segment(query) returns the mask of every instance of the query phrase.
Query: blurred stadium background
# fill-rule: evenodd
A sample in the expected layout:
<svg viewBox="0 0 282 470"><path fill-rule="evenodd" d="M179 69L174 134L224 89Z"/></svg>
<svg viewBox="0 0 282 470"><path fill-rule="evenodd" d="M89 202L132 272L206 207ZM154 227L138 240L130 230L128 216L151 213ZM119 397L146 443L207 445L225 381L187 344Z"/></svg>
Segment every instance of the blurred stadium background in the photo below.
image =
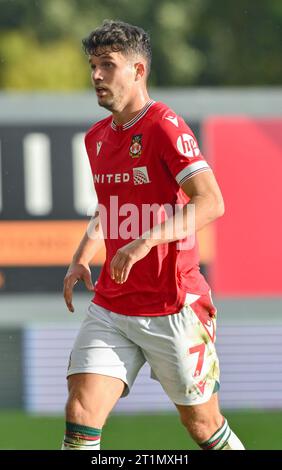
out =
<svg viewBox="0 0 282 470"><path fill-rule="evenodd" d="M90 90L89 71L79 41L105 18L119 18L142 26L151 33L154 53L151 86L151 97L165 102L186 119L196 134L221 186L226 204L226 214L220 221L200 233L201 266L211 283L218 312L218 351L221 362L221 405L232 426L249 449L282 449L282 277L281 171L282 167L282 65L281 60L282 4L275 1L257 3L252 0L241 0L236 3L206 0L142 1L138 4L125 0L48 0L44 1L0 0L0 350L0 449L59 449L64 427L63 409L66 397L65 373L71 346L90 299L83 286L77 286L74 299L76 311L72 316L64 306L61 292L63 278L73 252L84 231L95 200L87 158L83 146L83 135L90 125L104 116L105 112L97 107L94 93ZM103 449L196 449L180 425L174 409L158 384L149 379L149 369L144 366L130 396L121 400L104 428ZM103 257L103 251L92 262L93 280L97 277Z"/></svg>

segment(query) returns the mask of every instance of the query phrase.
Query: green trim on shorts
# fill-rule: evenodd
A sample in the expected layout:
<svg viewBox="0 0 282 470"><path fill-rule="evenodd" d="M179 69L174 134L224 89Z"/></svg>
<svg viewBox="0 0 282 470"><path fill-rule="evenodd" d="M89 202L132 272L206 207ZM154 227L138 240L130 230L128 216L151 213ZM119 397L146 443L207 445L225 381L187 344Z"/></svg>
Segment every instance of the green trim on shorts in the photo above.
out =
<svg viewBox="0 0 282 470"><path fill-rule="evenodd" d="M220 388L220 385L218 381L215 381L215 383L214 388L212 394L213 392L213 394L218 392Z"/></svg>

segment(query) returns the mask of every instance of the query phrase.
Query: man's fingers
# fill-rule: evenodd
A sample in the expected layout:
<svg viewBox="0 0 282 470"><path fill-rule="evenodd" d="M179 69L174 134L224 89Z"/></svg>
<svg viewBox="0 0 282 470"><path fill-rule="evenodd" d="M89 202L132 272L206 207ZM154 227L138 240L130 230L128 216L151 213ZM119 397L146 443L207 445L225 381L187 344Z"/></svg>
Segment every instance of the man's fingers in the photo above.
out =
<svg viewBox="0 0 282 470"><path fill-rule="evenodd" d="M121 283L127 282L125 281L127 280L131 269L133 265L133 263L128 262L124 267L124 268L122 272L121 279Z"/></svg>
<svg viewBox="0 0 282 470"><path fill-rule="evenodd" d="M92 282L90 269L85 265L79 264L71 265L64 279L64 284L63 293L65 301L67 307L70 312L74 312L74 307L72 303L73 291L75 285L80 279L84 282L87 289L93 292L94 286Z"/></svg>
<svg viewBox="0 0 282 470"><path fill-rule="evenodd" d="M68 310L72 313L74 312L74 308L72 303L67 303Z"/></svg>
<svg viewBox="0 0 282 470"><path fill-rule="evenodd" d="M89 291L93 291L94 290L94 286L92 282L91 275L90 273L87 273L83 278L84 281L86 286Z"/></svg>
<svg viewBox="0 0 282 470"><path fill-rule="evenodd" d="M72 302L72 297L73 289L74 285L78 282L78 279L76 278L71 278L64 282L64 296L65 302L69 311L72 312L74 312L74 308Z"/></svg>
<svg viewBox="0 0 282 470"><path fill-rule="evenodd" d="M113 267L114 275L114 280L118 283L120 284L122 281L122 274L127 261L125 256L121 256L116 262Z"/></svg>
<svg viewBox="0 0 282 470"><path fill-rule="evenodd" d="M120 257L118 253L116 253L111 262L110 268L111 274L111 279L116 281L117 279L118 273L118 269L117 267L119 263L120 259L119 259Z"/></svg>
<svg viewBox="0 0 282 470"><path fill-rule="evenodd" d="M113 259L111 265L111 278L117 282L118 278L119 278L120 272L119 273L120 268L123 264L123 260L120 254L116 254Z"/></svg>
<svg viewBox="0 0 282 470"><path fill-rule="evenodd" d="M113 258L110 267L111 274L111 278L116 282L120 284L126 281L130 272L131 269L134 263L131 256L124 253L119 253L117 252Z"/></svg>
<svg viewBox="0 0 282 470"><path fill-rule="evenodd" d="M64 296L65 302L67 307L70 312L74 312L74 308L72 302L72 293L69 289L65 289L64 292Z"/></svg>
<svg viewBox="0 0 282 470"><path fill-rule="evenodd" d="M66 289L64 296L66 305L69 311L73 313L74 312L74 308L72 302L72 294L67 290Z"/></svg>
<svg viewBox="0 0 282 470"><path fill-rule="evenodd" d="M114 265L116 257L116 255L115 255L112 260L110 264L110 271L111 279L114 280Z"/></svg>

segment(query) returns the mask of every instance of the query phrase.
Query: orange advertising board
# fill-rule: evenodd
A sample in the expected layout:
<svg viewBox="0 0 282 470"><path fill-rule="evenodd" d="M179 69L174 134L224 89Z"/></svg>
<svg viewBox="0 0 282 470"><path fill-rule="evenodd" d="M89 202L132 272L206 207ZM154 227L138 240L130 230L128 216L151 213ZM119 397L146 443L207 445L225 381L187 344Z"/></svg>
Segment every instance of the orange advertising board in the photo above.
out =
<svg viewBox="0 0 282 470"><path fill-rule="evenodd" d="M67 220L63 221L6 221L0 222L0 266L64 266L69 264L76 249L86 230L88 222L87 220ZM102 249L93 260L93 264L102 264L104 261L104 252Z"/></svg>

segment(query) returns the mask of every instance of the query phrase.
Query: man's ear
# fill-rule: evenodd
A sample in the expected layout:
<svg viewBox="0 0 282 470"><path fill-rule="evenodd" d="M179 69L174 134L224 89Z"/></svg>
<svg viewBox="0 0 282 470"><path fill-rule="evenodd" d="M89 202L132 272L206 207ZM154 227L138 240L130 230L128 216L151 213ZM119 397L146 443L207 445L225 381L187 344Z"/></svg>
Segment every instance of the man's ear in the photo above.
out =
<svg viewBox="0 0 282 470"><path fill-rule="evenodd" d="M135 64L136 73L135 77L136 81L140 80L145 74L145 67L143 63L141 62Z"/></svg>

